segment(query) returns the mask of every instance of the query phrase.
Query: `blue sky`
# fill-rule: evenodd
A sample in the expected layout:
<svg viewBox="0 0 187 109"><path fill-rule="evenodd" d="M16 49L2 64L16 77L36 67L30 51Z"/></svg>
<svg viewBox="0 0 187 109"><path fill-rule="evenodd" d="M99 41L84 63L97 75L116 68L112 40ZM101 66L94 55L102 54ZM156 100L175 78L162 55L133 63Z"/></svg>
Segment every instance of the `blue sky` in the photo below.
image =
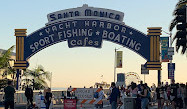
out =
<svg viewBox="0 0 187 109"><path fill-rule="evenodd" d="M88 6L111 9L119 11L124 12L124 20L125 24L134 28L146 34L147 34L147 27L162 27L163 30L168 32L168 28L170 23L173 18L172 13L178 0L93 0L38 0L34 0L30 1L22 0L17 1L9 0L1 1L0 8L0 32L0 48L4 49L8 49L10 46L15 45L14 29L18 29L27 28L27 35L45 26L45 23L47 23L47 14L53 12L70 8L80 7L84 4L88 4ZM45 49L33 56L30 60L30 69L34 68L37 65L43 65L45 69L53 73L53 87L67 87L71 85L75 87L92 86L95 82L106 81L109 83L113 81L114 53L114 47L118 48L120 46L110 42L104 41L102 49L90 48L68 48L67 42L58 43ZM146 62L143 58L126 48L122 48L123 54L123 61L124 67L121 69L117 69L117 72L137 72L140 76L141 80L143 77L140 73L140 65ZM185 66L187 66L186 56L175 53L174 60L172 61L176 62L176 81L181 82L186 82L186 78L187 74L185 74L186 70ZM157 71L150 71L150 75L146 75L146 81L150 84L157 82ZM163 63L162 77L162 81L168 81L167 76L167 63ZM162 36L168 36L164 32ZM103 78L99 77L103 74Z"/></svg>

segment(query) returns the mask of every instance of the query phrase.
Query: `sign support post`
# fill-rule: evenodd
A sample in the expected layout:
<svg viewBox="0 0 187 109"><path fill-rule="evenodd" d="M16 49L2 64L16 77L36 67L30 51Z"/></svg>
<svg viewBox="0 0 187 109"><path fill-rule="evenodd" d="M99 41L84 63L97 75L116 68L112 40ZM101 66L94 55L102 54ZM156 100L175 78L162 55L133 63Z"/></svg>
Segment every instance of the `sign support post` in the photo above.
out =
<svg viewBox="0 0 187 109"><path fill-rule="evenodd" d="M20 69L17 69L16 72L16 79L17 77L16 81L17 79L16 84L16 90L20 89L19 88L19 81Z"/></svg>
<svg viewBox="0 0 187 109"><path fill-rule="evenodd" d="M162 82L161 81L161 69L160 54L160 36L162 33L161 34L162 30L161 29L163 28L159 27L149 27L148 30L148 36L150 36L150 58L148 62L146 64L147 69L150 70L158 70L158 83Z"/></svg>
<svg viewBox="0 0 187 109"><path fill-rule="evenodd" d="M172 33L170 33L170 47L172 47L172 37L171 36L172 36ZM171 58L171 60L170 60L170 64L172 64L172 58ZM172 83L172 79L170 79L170 83ZM175 74L174 74L174 77L173 80L175 80ZM173 57L171 56L171 57Z"/></svg>
<svg viewBox="0 0 187 109"><path fill-rule="evenodd" d="M141 66L141 74L143 74L144 76L144 84L145 82L145 75L147 74L149 74L149 69L148 71L144 65L143 63Z"/></svg>
<svg viewBox="0 0 187 109"><path fill-rule="evenodd" d="M172 64L172 63L174 52L174 48L172 46L172 33L170 33L172 32L168 33L164 31L163 32L171 36L169 38L170 41L168 42L170 42L168 50L169 62L171 66ZM169 68L168 70L168 79L169 77ZM172 79L170 79L170 83L172 83ZM174 80L175 75L173 78Z"/></svg>
<svg viewBox="0 0 187 109"><path fill-rule="evenodd" d="M116 53L117 49L115 47L115 53L114 66L114 82L115 84L116 72Z"/></svg>
<svg viewBox="0 0 187 109"><path fill-rule="evenodd" d="M25 41L24 43L25 39L26 35L27 37L26 32L27 34L26 30L28 29L15 29L16 43L16 62L14 64L14 68L16 69L17 73L17 79L16 90L20 89L19 88L19 77L21 70L26 69L28 67L28 63L25 59L24 54L24 47Z"/></svg>
<svg viewBox="0 0 187 109"><path fill-rule="evenodd" d="M158 83L161 83L161 70L158 70Z"/></svg>

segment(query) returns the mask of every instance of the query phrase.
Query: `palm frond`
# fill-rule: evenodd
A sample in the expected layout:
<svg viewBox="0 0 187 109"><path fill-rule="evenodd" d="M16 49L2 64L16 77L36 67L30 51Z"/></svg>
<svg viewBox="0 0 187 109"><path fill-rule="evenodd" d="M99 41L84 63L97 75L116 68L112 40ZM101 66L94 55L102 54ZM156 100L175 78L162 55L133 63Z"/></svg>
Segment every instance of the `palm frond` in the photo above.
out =
<svg viewBox="0 0 187 109"><path fill-rule="evenodd" d="M1 69L5 68L9 66L9 62L11 59L11 54L15 47L16 46L13 46L11 47L3 53L2 52L2 56L0 58L0 69Z"/></svg>
<svg viewBox="0 0 187 109"><path fill-rule="evenodd" d="M169 27L169 31L172 31L174 27L175 27L178 22L177 21L175 16L175 19L173 19Z"/></svg>
<svg viewBox="0 0 187 109"><path fill-rule="evenodd" d="M180 8L185 5L186 5L187 1L187 0L179 0L179 1L176 5L176 9Z"/></svg>
<svg viewBox="0 0 187 109"><path fill-rule="evenodd" d="M185 54L186 50L187 47L185 46L183 46L181 53L184 54Z"/></svg>
<svg viewBox="0 0 187 109"><path fill-rule="evenodd" d="M47 79L47 80L51 80L51 73L47 71L45 71L41 73L40 76L41 76Z"/></svg>
<svg viewBox="0 0 187 109"><path fill-rule="evenodd" d="M9 60L11 56L11 54L13 51L15 47L14 45L12 46L6 51L5 52L4 54L3 52L3 57Z"/></svg>

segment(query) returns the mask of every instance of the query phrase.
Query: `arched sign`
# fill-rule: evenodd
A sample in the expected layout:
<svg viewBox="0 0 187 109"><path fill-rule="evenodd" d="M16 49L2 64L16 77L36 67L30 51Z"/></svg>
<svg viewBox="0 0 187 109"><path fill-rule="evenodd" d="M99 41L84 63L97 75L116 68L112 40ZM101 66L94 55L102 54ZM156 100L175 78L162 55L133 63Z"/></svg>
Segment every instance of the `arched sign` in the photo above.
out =
<svg viewBox="0 0 187 109"><path fill-rule="evenodd" d="M160 28L148 28L148 36L139 31L133 28L128 26L123 22L122 23L124 14L121 12L107 9L88 7L87 5L83 5L83 7L81 7L70 9L59 11L52 13L48 14L48 22L45 27L38 30L27 36L26 33L26 29L15 29L16 43L16 57L15 68L20 69L24 69L28 67L27 60L32 56L41 50L47 47L60 42L67 41L69 48L78 47L90 47L101 48L104 40L112 42L118 44L127 48L135 52L141 56L148 61L148 68L155 68L152 70L157 70L161 68L160 57L159 59L160 53L160 46L159 40L161 32Z"/></svg>
<svg viewBox="0 0 187 109"><path fill-rule="evenodd" d="M123 24L116 23L109 21L100 20L94 19L95 20L89 19L83 19L79 20L74 20L61 22L53 25L47 26L39 30L38 30L32 34L27 36L25 39L25 44L24 42L25 48L25 58L26 60L33 55L44 48L45 48L56 43L64 41L67 41L68 43L69 48L76 47L92 47L101 48L103 40L105 40L113 42L128 48L132 50L140 55L147 60L149 59L150 47L150 37L149 37L142 33L130 27L129 27L122 23Z"/></svg>

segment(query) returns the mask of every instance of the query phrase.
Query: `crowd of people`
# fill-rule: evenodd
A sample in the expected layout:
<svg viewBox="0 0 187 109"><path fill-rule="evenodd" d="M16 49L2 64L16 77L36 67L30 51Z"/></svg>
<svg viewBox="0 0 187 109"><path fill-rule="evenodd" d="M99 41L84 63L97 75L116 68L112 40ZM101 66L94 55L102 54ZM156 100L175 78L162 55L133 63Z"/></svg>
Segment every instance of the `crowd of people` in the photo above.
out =
<svg viewBox="0 0 187 109"><path fill-rule="evenodd" d="M154 84L150 87L145 83L143 84L142 80L137 86L137 84L132 82L130 85L125 88L124 86L118 87L117 86L117 90L119 90L120 95L118 94L114 94L119 96L119 98L123 96L132 97L136 98L135 99L135 103L136 109L148 109L149 106L157 105L158 107L158 109L164 109L164 107L168 108L169 109L187 109L187 82L186 85L184 84L175 83L175 82L173 79L170 85L169 85L167 81L164 85L164 83L158 83L158 84L157 88L155 84ZM116 88L114 88L115 83L112 83L111 86L111 93L109 97L110 100L112 100L114 95L113 93L117 93ZM115 102L110 102L112 107L112 109L116 109L117 107L117 105L121 105L121 101L116 99Z"/></svg>
<svg viewBox="0 0 187 109"><path fill-rule="evenodd" d="M111 109L117 109L117 107L123 105L121 98L125 96L126 97L133 97L135 101L135 108L138 109L148 109L150 104L151 105L157 105L158 109L162 109L165 107L173 109L187 109L187 83L183 84L175 83L175 80L172 80L171 84L168 84L168 82L164 83L158 83L158 84L157 88L155 84L153 84L150 88L145 82L144 85L142 81L138 84L132 82L129 86L126 87L122 86L121 87L117 86L113 81L111 84L110 91L108 99L111 105ZM15 90L12 85L12 81L8 81L8 86L4 88L5 96L5 109L9 108L14 109L14 96ZM51 88L48 88L44 90L44 102L46 106L46 109L49 109L52 98ZM25 90L25 95L27 99L28 105L33 106L33 89L27 86ZM102 89L95 98L101 100L105 98L103 89L104 88L100 87ZM102 104L96 105L94 106L97 108L103 108L103 102ZM71 86L67 91L67 96L71 96L69 92L70 92Z"/></svg>
<svg viewBox="0 0 187 109"><path fill-rule="evenodd" d="M165 103L166 107L172 107L173 109L177 108L181 109L183 108L187 108L187 82L186 85L184 84L175 83L175 80L172 80L172 83L169 85L166 81L166 84L162 83L160 83L159 82L158 87L154 88L156 87L151 87L151 90L153 95L152 100L155 101L153 100L157 99L158 105L159 108L162 109ZM156 98L155 96L156 94Z"/></svg>

